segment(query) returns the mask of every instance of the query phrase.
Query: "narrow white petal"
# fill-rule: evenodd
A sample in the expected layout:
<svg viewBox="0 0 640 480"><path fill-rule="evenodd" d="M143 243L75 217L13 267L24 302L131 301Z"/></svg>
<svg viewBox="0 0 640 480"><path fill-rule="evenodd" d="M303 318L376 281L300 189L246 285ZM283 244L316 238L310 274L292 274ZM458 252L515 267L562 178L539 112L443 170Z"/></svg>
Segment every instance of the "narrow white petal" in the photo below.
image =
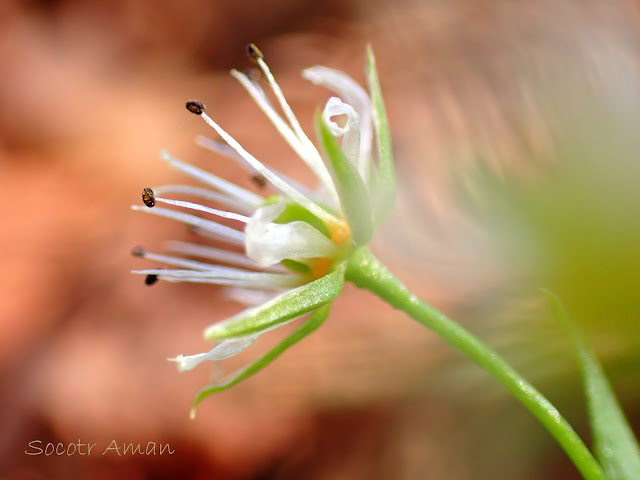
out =
<svg viewBox="0 0 640 480"><path fill-rule="evenodd" d="M342 150L350 161L356 166L358 166L360 145L359 115L352 106L343 102L338 97L331 97L327 103L323 112L323 118L331 130L335 137L343 136ZM344 127L341 127L330 118L340 115L346 115L347 121Z"/></svg>
<svg viewBox="0 0 640 480"><path fill-rule="evenodd" d="M226 340L220 343L208 352L189 356L179 355L177 357L168 359L177 363L178 370L182 372L191 370L204 361L219 361L237 355L252 345L260 336L262 332L239 338Z"/></svg>
<svg viewBox="0 0 640 480"><path fill-rule="evenodd" d="M245 241L245 234L228 226L222 225L212 221L202 219L196 216L160 207L155 207L151 208L139 206L132 206L132 210L140 211L159 216L176 220L205 231L215 238L236 245L244 245Z"/></svg>
<svg viewBox="0 0 640 480"><path fill-rule="evenodd" d="M200 116L233 148L254 168L263 175L277 188L283 193L299 204L304 207L316 216L327 223L333 224L338 222L336 218L310 199L282 179L265 166L258 160L246 151L240 144L205 113Z"/></svg>
<svg viewBox="0 0 640 480"><path fill-rule="evenodd" d="M249 217L230 212L215 209L191 202L163 198L156 195L155 197L155 201L193 210L199 211L224 218L235 220L245 223L248 223Z"/></svg>
<svg viewBox="0 0 640 480"><path fill-rule="evenodd" d="M201 169L184 162L172 156L167 150L161 152L161 157L173 167L185 174L190 176L218 190L227 194L237 200L245 204L252 209L254 209L261 205L264 201L262 197Z"/></svg>
<svg viewBox="0 0 640 480"><path fill-rule="evenodd" d="M300 260L318 257L331 257L335 255L337 247L333 242L316 229L306 222L296 221L284 224L277 224L272 222L285 210L285 205L282 201L275 204L265 206L258 209L245 228L246 238L246 255L260 265L265 266L276 264L285 259Z"/></svg>
<svg viewBox="0 0 640 480"><path fill-rule="evenodd" d="M221 204L235 211L251 215L256 209L244 203L239 201L235 198L222 193L221 193L204 188L184 185L164 185L160 187L154 187L153 190L156 195L162 195L166 193L175 193L187 195L194 197L203 199Z"/></svg>
<svg viewBox="0 0 640 480"><path fill-rule="evenodd" d="M372 121L372 108L370 99L366 91L356 82L350 77L343 72L333 69L321 66L315 66L306 69L302 72L302 76L306 79L317 85L321 85L333 91L344 101L352 106L358 113L360 117L360 144L358 166L360 172L365 181L368 179L368 171L371 158L371 152L373 136Z"/></svg>

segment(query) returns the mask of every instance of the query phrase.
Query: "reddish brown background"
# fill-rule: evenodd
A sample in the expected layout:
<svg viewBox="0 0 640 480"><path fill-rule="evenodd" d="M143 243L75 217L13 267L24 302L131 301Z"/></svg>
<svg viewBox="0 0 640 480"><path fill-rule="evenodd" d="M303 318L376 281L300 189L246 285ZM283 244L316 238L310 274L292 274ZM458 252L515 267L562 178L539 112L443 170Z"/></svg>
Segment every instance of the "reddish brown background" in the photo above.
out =
<svg viewBox="0 0 640 480"><path fill-rule="evenodd" d="M550 140L534 96L538 85L569 77L584 83L607 73L608 60L638 67L638 11L635 2L508 2L457 0L452 2L362 2L277 0L257 6L258 2L189 0L185 1L2 1L0 5L0 253L0 476L9 479L151 478L280 479L358 479L577 478L561 452L521 408L463 368L449 375L450 351L438 339L363 292L347 287L326 325L255 378L202 404L194 421L187 417L192 394L213 376L208 365L180 375L165 357L205 350L201 328L238 310L213 287L161 284L149 289L127 271L140 265L128 252L137 243L158 248L166 238L188 238L178 226L129 211L144 187L178 179L157 157L163 148L253 189L246 173L193 147L192 139L207 130L182 108L184 100L195 97L205 102L211 114L261 158L302 179L310 178L226 70L247 67L244 44L258 43L305 127L310 130L312 113L329 95L300 79L299 70L316 63L343 69L362 82L364 45L374 45L394 136L400 184L396 213L376 239L375 249L413 289L446 311L463 319L485 302L502 279L497 270L459 230L464 222L452 208L449 185L452 170L463 169L477 152L490 158L495 168L528 168L524 153L546 151ZM27 443L38 439L47 442L168 442L177 453L164 457L70 456L26 456ZM568 416L581 422L581 404L567 399ZM257 356L265 343L254 347L235 364Z"/></svg>

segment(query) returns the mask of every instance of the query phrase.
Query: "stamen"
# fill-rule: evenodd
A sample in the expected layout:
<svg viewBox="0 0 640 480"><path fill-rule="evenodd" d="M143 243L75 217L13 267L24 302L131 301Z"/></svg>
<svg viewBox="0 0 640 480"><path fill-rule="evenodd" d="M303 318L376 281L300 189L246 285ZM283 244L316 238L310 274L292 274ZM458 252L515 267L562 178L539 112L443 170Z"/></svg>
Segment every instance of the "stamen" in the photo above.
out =
<svg viewBox="0 0 640 480"><path fill-rule="evenodd" d="M260 266L244 254L212 247L185 242L173 241L167 244L166 248L173 252L194 257L211 260L216 262L220 262L251 269L258 269L270 271L283 271L283 267L277 265L265 268Z"/></svg>
<svg viewBox="0 0 640 480"><path fill-rule="evenodd" d="M261 196L240 187L213 174L184 162L172 156L167 150L161 152L161 158L168 162L174 168L178 169L183 173L224 193L244 204L253 211L263 204L264 200Z"/></svg>
<svg viewBox="0 0 640 480"><path fill-rule="evenodd" d="M256 45L252 43L249 43L246 47L246 51L251 60L255 61L256 63L259 59L263 59L264 57L262 53Z"/></svg>
<svg viewBox="0 0 640 480"><path fill-rule="evenodd" d="M150 208L154 207L156 201L154 191L150 188L144 188L142 194L142 199L145 205Z"/></svg>
<svg viewBox="0 0 640 480"><path fill-rule="evenodd" d="M238 272L237 268L219 266L208 263L191 260L167 255L157 254L145 251L142 256L143 258L175 266L182 267L186 269L191 269L195 271L205 271L228 272Z"/></svg>
<svg viewBox="0 0 640 480"><path fill-rule="evenodd" d="M158 279L158 275L154 274L150 274L145 277L145 284L148 286L150 286L156 283Z"/></svg>
<svg viewBox="0 0 640 480"><path fill-rule="evenodd" d="M159 197L155 197L156 202L164 203L207 213L225 218L239 221L245 223L249 222L250 218L236 213L224 211L203 206L195 203L177 200L167 199Z"/></svg>
<svg viewBox="0 0 640 480"><path fill-rule="evenodd" d="M270 104L263 91L260 89L243 74L233 69L230 74L237 79L254 100L263 113L265 114L295 152L306 164L331 193L335 205L339 205L339 200L330 174L322 158L313 144L306 138L306 142L298 137Z"/></svg>
<svg viewBox="0 0 640 480"><path fill-rule="evenodd" d="M157 195L161 195L164 193L176 193L183 194L203 199L224 205L235 211L249 215L253 213L255 209L247 205L246 203L238 201L237 199L227 195L204 188L195 187L184 185L166 185L155 189L154 192Z"/></svg>
<svg viewBox="0 0 640 480"><path fill-rule="evenodd" d="M188 100L185 105L187 110L192 113L197 115L201 115L205 110L205 108L204 104L196 100Z"/></svg>
<svg viewBox="0 0 640 480"><path fill-rule="evenodd" d="M165 269L155 269L133 270L132 273L150 276L151 275L157 276L159 279L174 282L185 282L208 283L252 288L269 289L288 289L305 283L304 277L298 274L284 273L251 272L239 269L235 269L228 267L217 267L217 268L205 271Z"/></svg>
<svg viewBox="0 0 640 480"><path fill-rule="evenodd" d="M201 117L233 148L255 169L262 174L278 189L322 220L328 224L333 224L339 221L339 220L282 179L275 174L249 153L230 135L204 112Z"/></svg>
<svg viewBox="0 0 640 480"><path fill-rule="evenodd" d="M137 246L132 249L131 254L132 256L137 257L143 258L144 257L146 253L146 249L144 247L140 246Z"/></svg>
<svg viewBox="0 0 640 480"><path fill-rule="evenodd" d="M245 236L244 232L239 231L230 227L192 215L160 207L152 209L148 209L144 207L136 206L132 206L132 210L141 211L167 218L173 219L206 231L214 238L236 245L244 245L245 241Z"/></svg>
<svg viewBox="0 0 640 480"><path fill-rule="evenodd" d="M253 182L259 189L264 189L267 183L266 179L263 175L259 174L255 174L251 176L252 183Z"/></svg>
<svg viewBox="0 0 640 480"><path fill-rule="evenodd" d="M225 143L213 140L203 136L199 136L195 139L197 144L215 153L222 155L235 161L242 167L248 171L253 175L259 173L250 164L231 147ZM322 200L317 193L275 169L269 169L283 180L295 188L314 201L321 202ZM269 180L265 176L265 180Z"/></svg>

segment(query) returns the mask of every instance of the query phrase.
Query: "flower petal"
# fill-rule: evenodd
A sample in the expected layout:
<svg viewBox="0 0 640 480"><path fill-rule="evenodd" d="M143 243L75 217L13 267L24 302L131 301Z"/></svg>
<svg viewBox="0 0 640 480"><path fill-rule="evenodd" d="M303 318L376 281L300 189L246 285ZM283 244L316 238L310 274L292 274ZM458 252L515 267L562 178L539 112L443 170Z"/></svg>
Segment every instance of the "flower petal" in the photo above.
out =
<svg viewBox="0 0 640 480"><path fill-rule="evenodd" d="M350 77L343 72L333 69L321 66L316 66L305 69L302 73L302 77L317 85L321 85L333 91L345 102L353 107L360 117L359 130L360 128L359 145L360 143L357 165L361 175L366 180L368 179L371 156L371 148L373 135L372 130L372 109L371 102L367 93L361 86Z"/></svg>
<svg viewBox="0 0 640 480"><path fill-rule="evenodd" d="M300 221L295 221L283 224L273 223L285 210L285 204L282 200L275 204L265 206L258 209L248 223L245 230L246 238L245 244L247 256L261 266L269 266L280 262L285 259L299 260L320 257L330 257L334 255L337 247L330 239L306 222Z"/></svg>
<svg viewBox="0 0 640 480"><path fill-rule="evenodd" d="M326 105L322 116L335 137L343 136L342 149L346 157L356 166L358 166L360 145L359 116L353 107L343 102L338 97L331 97ZM337 123L331 120L331 118L339 115L347 115L347 121L344 127L340 127ZM363 178L366 184L366 177Z"/></svg>
<svg viewBox="0 0 640 480"><path fill-rule="evenodd" d="M214 348L207 352L188 356L180 355L174 358L170 358L167 360L176 362L180 372L191 370L204 361L219 361L236 355L243 351L253 344L260 336L263 332L236 339L232 339L226 340L215 346Z"/></svg>

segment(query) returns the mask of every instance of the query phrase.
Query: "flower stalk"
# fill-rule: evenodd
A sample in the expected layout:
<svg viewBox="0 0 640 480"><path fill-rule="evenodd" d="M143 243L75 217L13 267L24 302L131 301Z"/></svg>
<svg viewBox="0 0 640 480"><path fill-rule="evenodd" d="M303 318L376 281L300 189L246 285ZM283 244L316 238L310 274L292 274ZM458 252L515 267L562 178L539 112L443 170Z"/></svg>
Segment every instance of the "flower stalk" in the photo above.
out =
<svg viewBox="0 0 640 480"><path fill-rule="evenodd" d="M563 449L586 480L606 480L600 466L584 443L571 426L551 403L531 384L516 372L503 358L461 326L411 293L367 248L360 248L352 256L347 264L345 279L360 288L370 291L395 308L404 312L412 318L432 331L484 369L504 386L537 418Z"/></svg>

